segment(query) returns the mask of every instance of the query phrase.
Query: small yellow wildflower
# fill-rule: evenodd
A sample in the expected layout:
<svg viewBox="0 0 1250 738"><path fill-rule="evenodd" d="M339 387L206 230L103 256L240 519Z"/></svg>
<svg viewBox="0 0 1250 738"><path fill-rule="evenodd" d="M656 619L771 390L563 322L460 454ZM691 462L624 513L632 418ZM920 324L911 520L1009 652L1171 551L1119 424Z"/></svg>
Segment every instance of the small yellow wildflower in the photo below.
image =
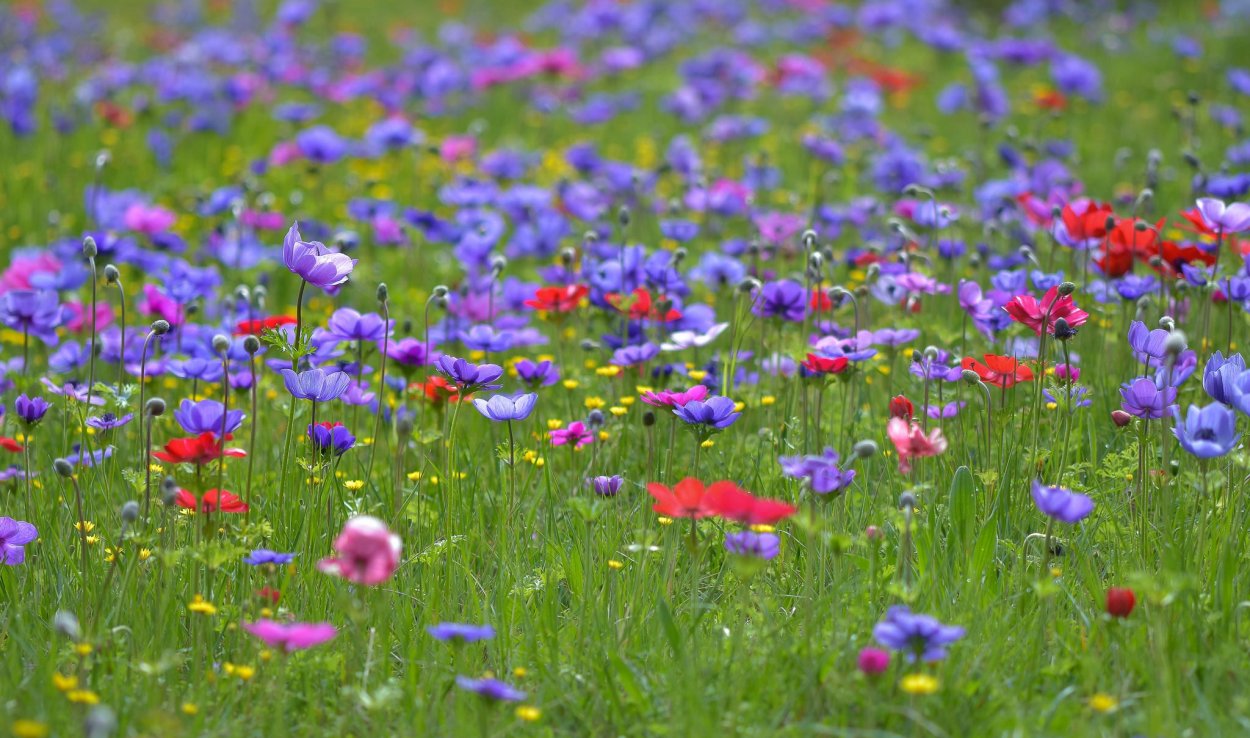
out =
<svg viewBox="0 0 1250 738"><path fill-rule="evenodd" d="M598 367L595 371L598 376L610 378L615 377L620 374L622 370L620 366L613 365Z"/></svg>
<svg viewBox="0 0 1250 738"><path fill-rule="evenodd" d="M417 470L415 471L409 472L406 476L408 480L414 482L419 481L422 477L421 471Z"/></svg>
<svg viewBox="0 0 1250 738"><path fill-rule="evenodd" d="M547 426L549 430L553 430L560 429L563 425L563 421L559 419L553 419L555 418L547 420Z"/></svg>
<svg viewBox="0 0 1250 738"><path fill-rule="evenodd" d="M621 406L613 406L609 408L609 412L616 417L620 417L624 415L628 412L628 408Z"/></svg>
<svg viewBox="0 0 1250 738"><path fill-rule="evenodd" d="M703 370L689 370L688 375L693 381L700 382L707 376L707 372Z"/></svg>
<svg viewBox="0 0 1250 738"><path fill-rule="evenodd" d="M515 714L518 719L528 722L533 722L539 720L541 716L541 710L535 706L524 705L516 708Z"/></svg>
<svg viewBox="0 0 1250 738"><path fill-rule="evenodd" d="M260 610L260 616L267 618L272 618L273 614L273 610L269 607L265 607Z"/></svg>
<svg viewBox="0 0 1250 738"><path fill-rule="evenodd" d="M673 519L669 517L661 516L656 521L661 525L665 525L665 526L673 524Z"/></svg>
<svg viewBox="0 0 1250 738"><path fill-rule="evenodd" d="M776 398L771 395L767 395L761 398L761 405L766 406L770 406L776 403Z"/></svg>
<svg viewBox="0 0 1250 738"><path fill-rule="evenodd" d="M627 396L619 399L618 403L622 406L629 407L633 405L636 401L636 398L631 396Z"/></svg>
<svg viewBox="0 0 1250 738"><path fill-rule="evenodd" d="M579 382L574 379L566 379L562 381L562 385L565 389L570 390L574 390L579 386Z"/></svg>
<svg viewBox="0 0 1250 738"><path fill-rule="evenodd" d="M1088 701L1089 707L1094 711L1105 714L1115 711L1119 705L1118 700L1114 697L1108 694L1099 692L1091 696Z"/></svg>
<svg viewBox="0 0 1250 738"><path fill-rule="evenodd" d="M513 669L513 676L518 679L522 679L528 676L528 670L524 667L518 666Z"/></svg>
<svg viewBox="0 0 1250 738"><path fill-rule="evenodd" d="M772 533L776 530L774 526L765 524L755 524L750 526L750 530L757 533Z"/></svg>
<svg viewBox="0 0 1250 738"><path fill-rule="evenodd" d="M74 675L65 675L59 672L54 672L52 678L53 685L58 691L65 692L78 688L79 683L78 677Z"/></svg>
<svg viewBox="0 0 1250 738"><path fill-rule="evenodd" d="M243 681L249 681L254 677L256 670L254 666L240 665L235 667L234 675Z"/></svg>
<svg viewBox="0 0 1250 738"><path fill-rule="evenodd" d="M50 732L49 727L44 723L28 719L18 719L11 726L11 732L15 738L46 738Z"/></svg>
<svg viewBox="0 0 1250 738"><path fill-rule="evenodd" d="M89 656L94 651L93 646L89 643L83 642L81 643L75 644L74 649L75 653L81 657Z"/></svg>
<svg viewBox="0 0 1250 738"><path fill-rule="evenodd" d="M211 603L205 600L201 595L197 594L194 597L192 602L188 604L188 611L211 616L217 614L217 608Z"/></svg>
<svg viewBox="0 0 1250 738"><path fill-rule="evenodd" d="M589 410L602 408L606 403L601 397L595 396L592 396L585 398L584 403L585 407Z"/></svg>
<svg viewBox="0 0 1250 738"><path fill-rule="evenodd" d="M95 527L94 523L90 521L83 521L80 523L75 521L74 526L75 530L79 532L91 533Z"/></svg>
<svg viewBox="0 0 1250 738"><path fill-rule="evenodd" d="M611 569L618 570L622 569L624 567L624 563L618 560L612 559L607 562L607 564Z"/></svg>
<svg viewBox="0 0 1250 738"><path fill-rule="evenodd" d="M940 685L938 680L934 677L926 674L910 674L903 677L899 685L904 692L911 695L929 695L935 693L938 689Z"/></svg>
<svg viewBox="0 0 1250 738"><path fill-rule="evenodd" d="M141 548L138 553L139 561L146 561L151 557L152 553L151 549L145 548Z"/></svg>
<svg viewBox="0 0 1250 738"><path fill-rule="evenodd" d="M80 689L77 689L66 692L66 697L69 701L77 704L92 705L98 704L100 700L99 695L90 690Z"/></svg>
<svg viewBox="0 0 1250 738"><path fill-rule="evenodd" d="M744 402L738 401L740 402L736 402L734 408L736 412L742 412L746 406Z"/></svg>
<svg viewBox="0 0 1250 738"><path fill-rule="evenodd" d="M85 540L88 545L94 545L98 543L100 539L98 536L90 535L85 537Z"/></svg>
<svg viewBox="0 0 1250 738"><path fill-rule="evenodd" d="M707 439L700 443L701 448L707 449L713 447L716 443L711 439Z"/></svg>
<svg viewBox="0 0 1250 738"><path fill-rule="evenodd" d="M189 716L193 716L199 713L199 709L196 704L189 702L183 702L180 709L183 713Z"/></svg>
<svg viewBox="0 0 1250 738"><path fill-rule="evenodd" d="M364 487L364 480L348 480L344 482L344 488L350 491L358 491Z"/></svg>
<svg viewBox="0 0 1250 738"><path fill-rule="evenodd" d="M273 655L272 651L268 649L264 649L259 652L259 658L264 662L268 662L272 659Z"/></svg>
<svg viewBox="0 0 1250 738"><path fill-rule="evenodd" d="M601 431L597 434L600 441L606 441L610 439L610 433L607 431Z"/></svg>
<svg viewBox="0 0 1250 738"><path fill-rule="evenodd" d="M537 467L541 468L545 465L545 461L543 457L539 457L534 460L533 464Z"/></svg>

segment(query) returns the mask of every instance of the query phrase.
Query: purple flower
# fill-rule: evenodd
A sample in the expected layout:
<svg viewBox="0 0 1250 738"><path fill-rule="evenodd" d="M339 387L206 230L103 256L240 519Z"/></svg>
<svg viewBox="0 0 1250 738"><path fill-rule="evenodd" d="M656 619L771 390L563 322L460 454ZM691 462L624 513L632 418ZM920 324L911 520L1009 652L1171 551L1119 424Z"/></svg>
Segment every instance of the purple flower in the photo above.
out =
<svg viewBox="0 0 1250 738"><path fill-rule="evenodd" d="M1237 394L1234 382L1246 369L1243 357L1239 354L1233 354L1225 359L1221 351L1216 351L1208 360L1204 368L1202 383L1204 390L1213 399L1226 405L1233 405Z"/></svg>
<svg viewBox="0 0 1250 738"><path fill-rule="evenodd" d="M560 375L558 368L550 361L546 360L536 363L527 359L523 359L514 364L517 374L521 381L533 388L552 385L559 381Z"/></svg>
<svg viewBox="0 0 1250 738"><path fill-rule="evenodd" d="M794 322L802 321L806 313L807 306L804 287L793 279L766 283L761 289L752 310L755 315L766 318L777 317Z"/></svg>
<svg viewBox="0 0 1250 738"><path fill-rule="evenodd" d="M722 396L713 396L704 401L695 400L673 408L674 413L689 425L699 427L705 431L723 430L733 424L741 414L735 410L735 403L732 399Z"/></svg>
<svg viewBox="0 0 1250 738"><path fill-rule="evenodd" d="M413 338L404 338L397 342L389 342L387 349L387 356L404 367L413 367L422 366L430 363L430 357L426 352L426 347L424 343Z"/></svg>
<svg viewBox="0 0 1250 738"><path fill-rule="evenodd" d="M174 412L174 417L188 434L199 435L207 432L220 436L223 431L223 412L225 413L224 424L224 433L231 434L240 427L246 415L242 410L230 410L226 412L223 403L210 399L194 402L185 398Z"/></svg>
<svg viewBox="0 0 1250 738"><path fill-rule="evenodd" d="M774 533L760 533L749 531L730 532L726 534L724 545L727 551L734 554L768 560L775 558L779 552L780 538Z"/></svg>
<svg viewBox="0 0 1250 738"><path fill-rule="evenodd" d="M15 405L18 416L26 426L32 426L39 423L49 410L50 406L42 397L29 397L24 393L15 400Z"/></svg>
<svg viewBox="0 0 1250 738"><path fill-rule="evenodd" d="M826 447L821 455L780 457L778 460L785 474L793 478L805 479L814 493L824 495L841 491L851 484L856 475L856 470L843 470L838 467L840 456L834 449Z"/></svg>
<svg viewBox="0 0 1250 738"><path fill-rule="evenodd" d="M11 329L39 338L46 345L56 345L58 341L56 329L63 321L62 308L59 304L56 292L51 290L11 290L0 297L0 322Z"/></svg>
<svg viewBox="0 0 1250 738"><path fill-rule="evenodd" d="M471 350L498 353L507 351L513 347L515 340L515 334L510 330L497 331L490 325L474 325L469 330L459 332L458 337L465 347Z"/></svg>
<svg viewBox="0 0 1250 738"><path fill-rule="evenodd" d="M436 639L442 641L453 641L461 643L469 643L492 639L495 634L495 629L489 625L480 625L446 622L427 627L427 632Z"/></svg>
<svg viewBox="0 0 1250 738"><path fill-rule="evenodd" d="M907 606L898 605L889 608L885 620L875 626L873 633L875 640L885 647L905 653L909 661L920 659L927 661L941 660L946 654L946 646L959 640L965 635L965 628L945 625L932 616L913 614Z"/></svg>
<svg viewBox="0 0 1250 738"><path fill-rule="evenodd" d="M133 419L133 414L129 413L123 416L119 417L111 413L103 413L102 415L90 417L85 421L87 425L98 430L105 431L109 431L125 425Z"/></svg>
<svg viewBox="0 0 1250 738"><path fill-rule="evenodd" d="M456 676L456 685L464 690L475 693L489 699L500 701L519 701L525 699L526 693L515 688L502 681L493 678L473 679L463 676Z"/></svg>
<svg viewBox="0 0 1250 738"><path fill-rule="evenodd" d="M336 399L343 394L351 380L350 376L340 371L327 373L319 367L298 373L288 368L283 368L281 371L286 388L291 395L298 399L305 399L315 402L325 402Z"/></svg>
<svg viewBox="0 0 1250 738"><path fill-rule="evenodd" d="M332 314L327 323L327 335L340 341L381 341L393 328L393 321L387 322L375 313L362 314L351 308L344 307L337 310Z"/></svg>
<svg viewBox="0 0 1250 738"><path fill-rule="evenodd" d="M1129 414L1144 419L1159 419L1168 413L1176 398L1177 391L1175 387L1160 389L1152 378L1142 377L1123 385L1120 390L1122 398L1122 409Z"/></svg>
<svg viewBox="0 0 1250 738"><path fill-rule="evenodd" d="M929 404L925 406L925 410L928 417L934 419L947 419L956 417L959 412L967 403L960 401L958 402L951 402L941 406Z"/></svg>
<svg viewBox="0 0 1250 738"><path fill-rule="evenodd" d="M1039 510L1052 519L1065 523L1074 524L1080 521L1090 514L1094 507L1094 503L1090 497L1056 486L1052 487L1044 485L1038 480L1034 480L1031 487L1032 496Z"/></svg>
<svg viewBox="0 0 1250 738"><path fill-rule="evenodd" d="M1229 234L1242 232L1250 229L1250 205L1243 203L1232 203L1227 205L1220 200L1212 198L1201 198L1196 201L1198 211L1207 227L1220 234Z"/></svg>
<svg viewBox="0 0 1250 738"><path fill-rule="evenodd" d="M94 468L113 455L115 447L111 445L93 451L89 453L83 453L80 443L71 445L71 453L64 455L64 460L75 466L80 465L89 468Z"/></svg>
<svg viewBox="0 0 1250 738"><path fill-rule="evenodd" d="M1213 403L1201 408L1194 405L1190 405L1183 421L1178 408L1172 408L1172 414L1176 423L1174 433L1183 448L1198 458L1211 458L1225 455L1235 447L1240 437L1236 430L1236 418L1233 410L1219 403Z"/></svg>
<svg viewBox="0 0 1250 738"><path fill-rule="evenodd" d="M38 533L35 526L26 522L7 517L0 517L0 563L11 566L21 565L25 560L25 545L37 539Z"/></svg>
<svg viewBox="0 0 1250 738"><path fill-rule="evenodd" d="M588 429L582 421L572 422L567 428L548 430L549 436L552 446L572 445L575 450L594 442L595 434Z"/></svg>
<svg viewBox="0 0 1250 738"><path fill-rule="evenodd" d="M340 285L346 282L358 261L345 255L330 251L324 244L315 241L309 242L302 241L297 224L293 224L284 238L283 247L283 262L287 269L309 283L324 289Z"/></svg>
<svg viewBox="0 0 1250 738"><path fill-rule="evenodd" d="M919 336L920 331L916 329L895 329L885 328L875 331L872 335L872 339L873 343L890 347L897 347L913 340Z"/></svg>
<svg viewBox="0 0 1250 738"><path fill-rule="evenodd" d="M587 480L595 494L602 496L610 497L614 496L618 493L623 482L622 476L618 475L606 476L600 475Z"/></svg>
<svg viewBox="0 0 1250 738"><path fill-rule="evenodd" d="M442 355L436 362L438 371L455 384L461 390L462 396L480 390L498 389L503 385L495 383L503 374L502 368L493 364L474 365L462 359L448 355Z"/></svg>
<svg viewBox="0 0 1250 738"><path fill-rule="evenodd" d="M225 372L221 361L198 358L193 358L182 361L172 361L169 365L169 372L177 377L211 383L219 382Z"/></svg>
<svg viewBox="0 0 1250 738"><path fill-rule="evenodd" d="M340 456L354 446L356 439L346 426L339 423L318 423L307 426L306 434L318 454L324 456Z"/></svg>
<svg viewBox="0 0 1250 738"><path fill-rule="evenodd" d="M292 553L281 553L268 549L261 548L253 551L244 559L244 563L254 566L271 565L277 566L288 564L295 558L296 554Z"/></svg>
<svg viewBox="0 0 1250 738"><path fill-rule="evenodd" d="M1128 341L1136 359L1154 368L1163 365L1165 356L1165 345L1170 334L1166 329L1161 329L1148 330L1142 321L1133 321L1128 332Z"/></svg>
<svg viewBox="0 0 1250 738"><path fill-rule="evenodd" d="M640 345L631 345L620 348L615 351L609 363L615 366L628 367L642 364L654 358L659 352L659 347L649 341Z"/></svg>
<svg viewBox="0 0 1250 738"><path fill-rule="evenodd" d="M330 164L342 158L347 153L347 144L339 134L327 126L316 126L300 132L295 138L295 143L301 154L309 160L317 164Z"/></svg>
<svg viewBox="0 0 1250 738"><path fill-rule="evenodd" d="M472 400L475 407L483 416L495 422L518 421L526 419L534 409L538 396L535 392L514 397L502 394L496 394L488 399L476 398Z"/></svg>

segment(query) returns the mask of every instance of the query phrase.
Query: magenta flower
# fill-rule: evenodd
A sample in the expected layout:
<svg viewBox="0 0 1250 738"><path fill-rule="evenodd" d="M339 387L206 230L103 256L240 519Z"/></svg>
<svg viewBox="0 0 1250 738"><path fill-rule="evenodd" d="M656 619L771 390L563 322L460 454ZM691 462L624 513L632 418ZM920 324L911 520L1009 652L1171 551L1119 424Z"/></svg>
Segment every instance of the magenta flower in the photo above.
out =
<svg viewBox="0 0 1250 738"><path fill-rule="evenodd" d="M1016 295L1003 309L1016 321L1023 324L1040 336L1043 331L1054 335L1056 321L1062 318L1067 321L1070 328L1075 329L1083 325L1089 318L1088 313L1076 307L1071 295L1058 296L1058 287L1050 287L1040 302L1029 294Z"/></svg>
<svg viewBox="0 0 1250 738"><path fill-rule="evenodd" d="M270 647L287 652L306 649L329 641L336 637L338 631L331 623L292 623L286 624L267 619L262 619L253 623L244 623L243 628Z"/></svg>
<svg viewBox="0 0 1250 738"><path fill-rule="evenodd" d="M552 446L572 445L575 449L594 442L594 434L586 428L583 422L577 421L570 424L568 428L549 430Z"/></svg>
<svg viewBox="0 0 1250 738"><path fill-rule="evenodd" d="M337 286L346 282L358 261L345 255L331 251L321 242L306 242L301 239L297 224L293 224L284 238L283 247L283 263L289 270L309 283L324 289Z"/></svg>
<svg viewBox="0 0 1250 738"><path fill-rule="evenodd" d="M693 401L702 401L708 396L708 388L703 385L696 385L685 391L664 390L659 392L647 391L642 393L641 398L644 403L656 407L679 407Z"/></svg>
<svg viewBox="0 0 1250 738"><path fill-rule="evenodd" d="M384 522L371 516L357 516L347 521L341 533L334 542L334 548L340 556L322 559L317 566L323 573L344 578L353 583L373 586L388 580L398 567L403 544L398 535L390 532Z"/></svg>

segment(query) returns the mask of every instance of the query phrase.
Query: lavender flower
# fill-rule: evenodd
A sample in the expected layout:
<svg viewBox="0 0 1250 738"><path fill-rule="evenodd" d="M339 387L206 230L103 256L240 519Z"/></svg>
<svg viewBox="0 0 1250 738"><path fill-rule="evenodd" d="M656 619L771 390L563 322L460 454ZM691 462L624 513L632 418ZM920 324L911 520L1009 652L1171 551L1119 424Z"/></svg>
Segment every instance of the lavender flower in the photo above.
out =
<svg viewBox="0 0 1250 738"><path fill-rule="evenodd" d="M920 659L927 661L938 661L946 656L946 646L959 640L965 635L965 628L945 625L932 616L913 614L907 606L898 605L890 608L885 619L874 628L873 634L876 641L885 647L905 653L909 661Z"/></svg>
<svg viewBox="0 0 1250 738"><path fill-rule="evenodd" d="M63 321L63 311L58 302L57 293L51 290L12 290L0 296L0 322L9 328L38 338L45 344L50 346L58 344L56 329Z"/></svg>
<svg viewBox="0 0 1250 738"><path fill-rule="evenodd" d="M526 693L511 686L504 682L492 678L474 679L463 676L456 676L456 683L458 687L466 691L472 692L486 698L498 701L520 701L526 698Z"/></svg>
<svg viewBox="0 0 1250 738"><path fill-rule="evenodd" d="M1061 487L1044 485L1038 480L1034 480L1031 489L1032 496L1040 511L1052 519L1065 523L1074 524L1082 520L1092 512L1094 504L1091 498L1085 495L1071 491Z"/></svg>
<svg viewBox="0 0 1250 738"><path fill-rule="evenodd" d="M283 247L283 262L287 269L309 283L324 289L340 285L346 282L358 261L345 255L333 252L320 242L306 242L301 239L297 224L293 224L284 238Z"/></svg>
<svg viewBox="0 0 1250 738"><path fill-rule="evenodd" d="M817 455L780 457L778 460L785 474L791 478L806 479L813 492L823 495L839 492L851 484L856 474L856 470L843 470L838 467L840 456L834 449L826 447L821 455Z"/></svg>
<svg viewBox="0 0 1250 738"><path fill-rule="evenodd" d="M1234 382L1246 369L1243 357L1239 354L1233 354L1225 359L1221 351L1217 351L1209 357L1204 369L1203 374L1203 388L1212 399L1226 405L1233 405L1237 394Z"/></svg>
<svg viewBox="0 0 1250 738"><path fill-rule="evenodd" d="M37 539L38 535L36 527L28 522L20 521L7 517L0 517L0 563L10 566L16 566L22 564L25 560L25 545Z"/></svg>
<svg viewBox="0 0 1250 738"><path fill-rule="evenodd" d="M672 409L676 415L689 425L700 427L706 432L713 432L725 429L734 423L741 414L737 412L735 402L729 398L721 396L713 396L704 401L691 401L681 406L676 406Z"/></svg>
<svg viewBox="0 0 1250 738"><path fill-rule="evenodd" d="M294 560L296 554L292 553L281 553L268 549L261 548L253 551L244 558L244 563L254 566L260 566L269 565L276 566L285 565Z"/></svg>
<svg viewBox="0 0 1250 738"><path fill-rule="evenodd" d="M1145 419L1159 419L1168 413L1176 398L1177 391L1175 387L1160 389L1151 378L1142 377L1123 385L1120 390L1122 401L1121 408L1130 415Z"/></svg>
<svg viewBox="0 0 1250 738"><path fill-rule="evenodd" d="M307 426L306 433L316 452L322 456L340 456L355 445L356 438L343 424L319 423Z"/></svg>
<svg viewBox="0 0 1250 738"><path fill-rule="evenodd" d="M602 496L611 497L617 495L623 483L623 478L619 475L606 476L600 475L587 480L595 494Z"/></svg>
<svg viewBox="0 0 1250 738"><path fill-rule="evenodd" d="M224 423L224 432L229 435L240 427L246 415L242 410L231 410L227 412L223 403L210 399L194 402L185 398L174 412L174 417L188 434L197 435L209 432L219 436L223 431L223 413L225 414Z"/></svg>
<svg viewBox="0 0 1250 738"><path fill-rule="evenodd" d="M125 425L133 419L133 414L129 413L123 416L119 417L112 413L104 413L101 415L87 418L86 424L91 427L103 431L110 431Z"/></svg>
<svg viewBox="0 0 1250 738"><path fill-rule="evenodd" d="M15 405L18 416L26 426L30 427L38 424L48 412L50 405L41 397L29 397L24 393L15 400Z"/></svg>
<svg viewBox="0 0 1250 738"><path fill-rule="evenodd" d="M730 532L726 534L724 545L727 551L734 554L768 560L775 558L779 554L780 538L774 533L760 533L749 531Z"/></svg>
<svg viewBox="0 0 1250 738"><path fill-rule="evenodd" d="M281 373L287 390L293 397L318 402L325 402L336 399L344 393L351 380L349 375L340 371L328 373L318 367L298 373L288 368L282 368Z"/></svg>
<svg viewBox="0 0 1250 738"><path fill-rule="evenodd" d="M559 381L560 375L558 368L550 361L546 360L536 363L525 358L516 363L514 367L520 380L534 389L540 386L550 386Z"/></svg>
<svg viewBox="0 0 1250 738"><path fill-rule="evenodd" d="M460 389L462 396L480 390L500 389L503 385L495 383L503 374L502 368L493 364L474 365L460 358L444 355L437 360L436 365L440 373L455 384Z"/></svg>
<svg viewBox="0 0 1250 738"><path fill-rule="evenodd" d="M1235 447L1241 435L1236 432L1236 418L1232 409L1218 403L1213 403L1201 408L1191 404L1183 420L1177 407L1172 408L1172 414L1176 423L1174 433L1183 448L1198 458L1211 458L1225 455Z"/></svg>
<svg viewBox="0 0 1250 738"><path fill-rule="evenodd" d="M501 394L494 395L488 399L474 398L473 403L476 409L485 417L495 422L518 421L526 419L534 409L538 396L535 392L514 397Z"/></svg>
<svg viewBox="0 0 1250 738"><path fill-rule="evenodd" d="M494 638L495 630L491 625L480 625L445 622L427 627L427 632L436 639L442 641L453 641L461 643L471 643Z"/></svg>

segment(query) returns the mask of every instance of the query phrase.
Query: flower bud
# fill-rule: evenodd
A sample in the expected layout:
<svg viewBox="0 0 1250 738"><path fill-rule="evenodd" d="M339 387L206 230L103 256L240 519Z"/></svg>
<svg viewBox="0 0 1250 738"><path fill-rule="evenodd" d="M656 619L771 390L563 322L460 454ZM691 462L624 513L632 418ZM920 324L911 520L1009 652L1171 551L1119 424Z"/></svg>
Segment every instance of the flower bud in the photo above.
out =
<svg viewBox="0 0 1250 738"><path fill-rule="evenodd" d="M1174 319L1169 316L1162 316L1158 322L1159 326L1169 332L1174 331L1176 327Z"/></svg>
<svg viewBox="0 0 1250 738"><path fill-rule="evenodd" d="M618 222L622 227L626 227L630 224L631 218L631 213L628 207L623 206L618 210L617 217Z"/></svg>
<svg viewBox="0 0 1250 738"><path fill-rule="evenodd" d="M103 273L107 284L115 284L119 282L120 278L120 273L116 266L112 264L107 264L104 268Z"/></svg>
<svg viewBox="0 0 1250 738"><path fill-rule="evenodd" d="M593 430L597 430L605 425L605 417L602 411L598 409L593 409L588 415L586 422L587 427Z"/></svg>
<svg viewBox="0 0 1250 738"><path fill-rule="evenodd" d="M573 264L576 257L576 253L574 249L570 247L565 247L560 252L559 257L562 264L567 267Z"/></svg>
<svg viewBox="0 0 1250 738"><path fill-rule="evenodd" d="M73 473L73 466L65 458L58 458L54 460L53 465L54 471L59 475L63 477L71 477Z"/></svg>
<svg viewBox="0 0 1250 738"><path fill-rule="evenodd" d="M910 510L916 506L916 499L914 493L906 491L899 496L899 508L906 510Z"/></svg>
<svg viewBox="0 0 1250 738"><path fill-rule="evenodd" d="M154 335L161 336L166 334L170 331L171 327L169 322L163 319L158 319L151 324L151 330Z"/></svg>
<svg viewBox="0 0 1250 738"><path fill-rule="evenodd" d="M853 445L853 453L857 458L864 459L870 458L878 453L879 449L878 444L872 440L863 440Z"/></svg>
<svg viewBox="0 0 1250 738"><path fill-rule="evenodd" d="M229 337L223 334L215 334L212 339L212 347L215 353L221 355L229 351L231 345L231 341Z"/></svg>
<svg viewBox="0 0 1250 738"><path fill-rule="evenodd" d="M123 522L128 524L133 523L139 518L139 505L137 501L132 500L127 502L121 507L120 516Z"/></svg>
<svg viewBox="0 0 1250 738"><path fill-rule="evenodd" d="M243 349L250 355L254 355L260 350L260 340L254 335L246 335L243 341Z"/></svg>
<svg viewBox="0 0 1250 738"><path fill-rule="evenodd" d="M376 300L380 303L384 303L388 301L389 295L389 291L387 285L384 283L379 283L376 290Z"/></svg>
<svg viewBox="0 0 1250 738"><path fill-rule="evenodd" d="M1180 355L1187 347L1187 340L1185 335L1182 331L1176 330L1171 332L1164 344L1164 348L1166 356L1175 357Z"/></svg>
<svg viewBox="0 0 1250 738"><path fill-rule="evenodd" d="M84 239L82 243L82 255L88 259L94 259L98 252L96 241L92 236L88 235Z"/></svg>
<svg viewBox="0 0 1250 738"><path fill-rule="evenodd" d="M490 260L490 269L493 276L497 276L503 272L506 269L508 262L507 258L501 255L497 255Z"/></svg>
<svg viewBox="0 0 1250 738"><path fill-rule="evenodd" d="M106 705L98 704L91 707L83 721L83 733L86 738L108 738L117 730L117 719L114 710Z"/></svg>
<svg viewBox="0 0 1250 738"><path fill-rule="evenodd" d="M444 285L436 285L431 292L431 297L438 299L445 298L448 294L449 288Z"/></svg>
<svg viewBox="0 0 1250 738"><path fill-rule="evenodd" d="M875 540L879 540L885 536L883 532L877 525L870 525L865 528L865 535L867 539L875 541Z"/></svg>
<svg viewBox="0 0 1250 738"><path fill-rule="evenodd" d="M644 412L642 419L644 427L650 427L654 425L656 421L656 417L653 411L648 410Z"/></svg>
<svg viewBox="0 0 1250 738"><path fill-rule="evenodd" d="M1061 296L1067 296L1073 294L1077 286L1072 281L1064 281L1059 284L1057 288L1057 293Z"/></svg>
<svg viewBox="0 0 1250 738"><path fill-rule="evenodd" d="M167 506L173 506L176 500L177 494L179 490L173 477L167 476L162 479L160 486L160 490L162 502Z"/></svg>
<svg viewBox="0 0 1250 738"><path fill-rule="evenodd" d="M1124 427L1132 421L1132 415L1123 410L1118 409L1111 412L1111 418L1114 424L1118 427Z"/></svg>
<svg viewBox="0 0 1250 738"><path fill-rule="evenodd" d="M809 229L802 232L801 241L805 249L810 250L814 247L817 238L816 234L813 230Z"/></svg>
<svg viewBox="0 0 1250 738"><path fill-rule="evenodd" d="M751 277L747 277L740 281L737 287L738 291L745 294L751 293L760 288L761 284L757 279Z"/></svg>
<svg viewBox="0 0 1250 738"><path fill-rule="evenodd" d="M970 369L964 369L961 373L962 380L969 384L978 384L981 380L979 375L974 371Z"/></svg>
<svg viewBox="0 0 1250 738"><path fill-rule="evenodd" d="M250 291L247 285L240 285L235 288L234 293L235 298L245 303L250 302Z"/></svg>
<svg viewBox="0 0 1250 738"><path fill-rule="evenodd" d="M164 400L160 398L150 398L145 405L145 413L152 417L160 417L166 412L166 404Z"/></svg>

